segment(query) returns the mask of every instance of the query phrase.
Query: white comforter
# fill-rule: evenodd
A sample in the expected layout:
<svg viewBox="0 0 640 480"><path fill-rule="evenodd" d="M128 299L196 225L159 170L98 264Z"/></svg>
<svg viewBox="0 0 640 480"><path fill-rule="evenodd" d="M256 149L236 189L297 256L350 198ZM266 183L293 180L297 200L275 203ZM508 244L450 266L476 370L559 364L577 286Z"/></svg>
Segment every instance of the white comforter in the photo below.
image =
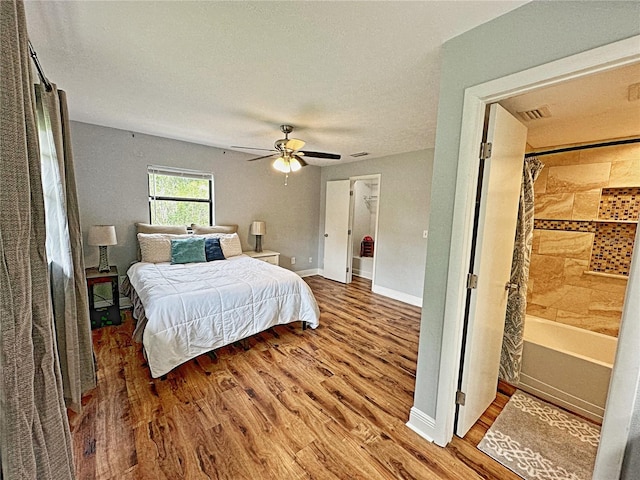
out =
<svg viewBox="0 0 640 480"><path fill-rule="evenodd" d="M153 264L140 262L131 266L127 274L132 285L143 304L147 320L143 335L143 343L153 378L163 375L182 363L201 354L260 332L274 325L305 320L313 329L319 325L319 309L310 288L298 275L288 270L242 255L225 260L179 265L164 263Z"/></svg>

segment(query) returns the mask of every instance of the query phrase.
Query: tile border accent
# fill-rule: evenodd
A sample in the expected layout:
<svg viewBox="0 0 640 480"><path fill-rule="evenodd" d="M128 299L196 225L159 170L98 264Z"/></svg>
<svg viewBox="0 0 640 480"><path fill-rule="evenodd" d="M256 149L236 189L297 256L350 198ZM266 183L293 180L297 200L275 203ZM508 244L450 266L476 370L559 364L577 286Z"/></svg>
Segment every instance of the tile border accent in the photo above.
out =
<svg viewBox="0 0 640 480"><path fill-rule="evenodd" d="M582 232L595 233L596 229L595 222L582 220L560 220L534 219L534 229L543 230L556 230L576 232Z"/></svg>

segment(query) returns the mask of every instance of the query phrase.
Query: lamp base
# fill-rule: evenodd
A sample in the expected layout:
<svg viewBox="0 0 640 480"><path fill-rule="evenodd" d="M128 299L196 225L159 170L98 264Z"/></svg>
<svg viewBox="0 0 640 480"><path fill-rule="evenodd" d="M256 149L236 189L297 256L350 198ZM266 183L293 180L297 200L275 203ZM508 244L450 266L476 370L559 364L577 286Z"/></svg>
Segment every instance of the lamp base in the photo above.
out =
<svg viewBox="0 0 640 480"><path fill-rule="evenodd" d="M101 272L106 272L110 271L110 266L109 266L107 250L107 246L99 246L100 255L99 262L98 271Z"/></svg>
<svg viewBox="0 0 640 480"><path fill-rule="evenodd" d="M255 252L257 252L259 253L263 251L262 246L261 235L256 235L256 241Z"/></svg>

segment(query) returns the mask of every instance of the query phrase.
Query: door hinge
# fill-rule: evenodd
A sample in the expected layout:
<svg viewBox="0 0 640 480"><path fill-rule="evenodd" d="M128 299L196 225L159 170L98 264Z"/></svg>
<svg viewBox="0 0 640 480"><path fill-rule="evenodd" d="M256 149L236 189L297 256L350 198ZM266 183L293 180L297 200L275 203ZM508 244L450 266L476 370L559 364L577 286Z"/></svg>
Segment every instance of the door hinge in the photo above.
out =
<svg viewBox="0 0 640 480"><path fill-rule="evenodd" d="M352 233L351 229L348 229L348 235L351 235Z"/></svg>
<svg viewBox="0 0 640 480"><path fill-rule="evenodd" d="M349 267L346 267L346 272L349 273Z"/></svg>
<svg viewBox="0 0 640 480"><path fill-rule="evenodd" d="M466 398L466 394L463 392L459 390L456 392L456 396L455 401L456 405L460 405L464 406L465 404Z"/></svg>
<svg viewBox="0 0 640 480"><path fill-rule="evenodd" d="M354 195L354 191L352 189L350 192L350 196L353 196Z"/></svg>
<svg viewBox="0 0 640 480"><path fill-rule="evenodd" d="M467 289L473 289L477 288L478 278L477 274L468 273L467 280Z"/></svg>
<svg viewBox="0 0 640 480"><path fill-rule="evenodd" d="M492 149L492 143L488 142L483 142L485 143L481 143L480 152L480 159L487 159L491 157Z"/></svg>

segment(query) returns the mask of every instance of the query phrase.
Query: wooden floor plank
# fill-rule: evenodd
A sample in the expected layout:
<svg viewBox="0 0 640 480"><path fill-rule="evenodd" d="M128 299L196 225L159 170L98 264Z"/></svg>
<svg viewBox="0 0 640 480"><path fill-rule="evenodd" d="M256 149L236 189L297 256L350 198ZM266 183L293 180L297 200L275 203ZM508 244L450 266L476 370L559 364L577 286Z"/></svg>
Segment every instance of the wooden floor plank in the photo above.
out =
<svg viewBox="0 0 640 480"><path fill-rule="evenodd" d="M321 312L320 328L302 330L299 323L275 327L252 337L247 342L230 345L183 364L161 378L152 380L140 346L130 340L134 325L130 314L122 325L98 329L93 332L99 380L97 389L84 399L84 412L70 416L78 478L83 480L130 479L170 480L187 479L383 479L516 479L512 473L475 448L510 396L509 385L503 385L495 401L464 439L457 438L445 449L427 442L405 425L413 400L421 309L371 293L371 282L357 278L348 286L315 276L305 279L316 296Z"/></svg>

